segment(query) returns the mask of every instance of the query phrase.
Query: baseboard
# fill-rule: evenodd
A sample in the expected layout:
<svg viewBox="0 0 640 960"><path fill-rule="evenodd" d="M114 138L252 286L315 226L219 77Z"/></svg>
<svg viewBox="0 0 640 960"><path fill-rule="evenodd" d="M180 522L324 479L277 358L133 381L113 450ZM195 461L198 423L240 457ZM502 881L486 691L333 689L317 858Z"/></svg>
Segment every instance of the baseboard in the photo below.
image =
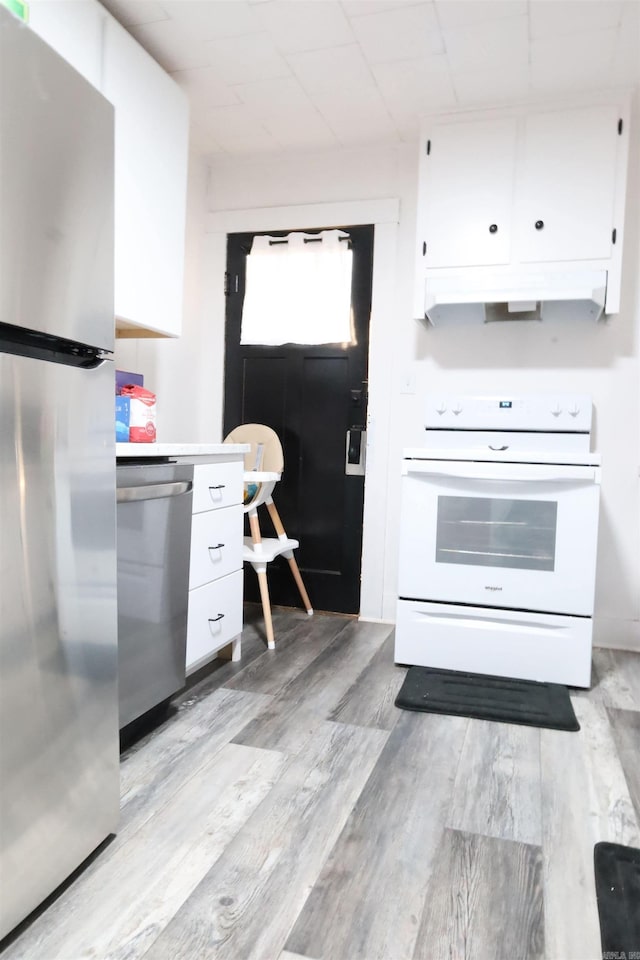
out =
<svg viewBox="0 0 640 960"><path fill-rule="evenodd" d="M640 652L640 620L628 620L594 617L593 646Z"/></svg>
<svg viewBox="0 0 640 960"><path fill-rule="evenodd" d="M381 624L394 625L395 621L391 619L387 619L369 616L364 615L360 615L358 618L359 622L379 623Z"/></svg>

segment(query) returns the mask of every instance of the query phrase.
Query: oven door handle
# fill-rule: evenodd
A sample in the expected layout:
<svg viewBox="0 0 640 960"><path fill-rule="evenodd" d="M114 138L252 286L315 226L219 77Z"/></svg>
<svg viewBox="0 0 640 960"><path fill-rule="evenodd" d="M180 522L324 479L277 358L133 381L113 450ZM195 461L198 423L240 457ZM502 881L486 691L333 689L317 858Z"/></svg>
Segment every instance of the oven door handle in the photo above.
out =
<svg viewBox="0 0 640 960"><path fill-rule="evenodd" d="M462 479L494 482L553 483L577 482L600 483L600 469L586 466L529 465L508 463L494 465L490 464L485 465L477 463L450 463L439 465L433 462L415 461L404 461L402 467L403 477L415 474L440 478Z"/></svg>

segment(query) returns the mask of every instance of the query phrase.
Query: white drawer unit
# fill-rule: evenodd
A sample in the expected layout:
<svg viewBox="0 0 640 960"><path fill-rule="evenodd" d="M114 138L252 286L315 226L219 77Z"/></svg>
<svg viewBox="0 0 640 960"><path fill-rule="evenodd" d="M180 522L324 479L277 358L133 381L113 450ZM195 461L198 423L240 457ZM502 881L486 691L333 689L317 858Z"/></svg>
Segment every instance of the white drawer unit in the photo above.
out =
<svg viewBox="0 0 640 960"><path fill-rule="evenodd" d="M192 519L189 589L193 589L242 568L243 526L243 511L240 505L195 514Z"/></svg>
<svg viewBox="0 0 640 960"><path fill-rule="evenodd" d="M194 514L230 506L242 503L243 478L244 464L240 461L226 463L197 465L194 470L193 509Z"/></svg>
<svg viewBox="0 0 640 960"><path fill-rule="evenodd" d="M493 608L400 599L397 607L395 661L399 663L507 677L519 677L537 681L589 687L591 671L591 618L503 610L499 615Z"/></svg>
<svg viewBox="0 0 640 960"><path fill-rule="evenodd" d="M243 461L232 461L198 464L194 468L192 529L191 538L186 665L187 676L216 657L239 660L241 655L243 580L242 568L243 532Z"/></svg>
<svg viewBox="0 0 640 960"><path fill-rule="evenodd" d="M211 658L211 654L230 644L234 646L232 660L240 659L240 640L233 641L242 631L242 612L243 578L242 569L190 591L189 598L187 640L187 670L195 664L199 666ZM237 657L235 646L237 642Z"/></svg>

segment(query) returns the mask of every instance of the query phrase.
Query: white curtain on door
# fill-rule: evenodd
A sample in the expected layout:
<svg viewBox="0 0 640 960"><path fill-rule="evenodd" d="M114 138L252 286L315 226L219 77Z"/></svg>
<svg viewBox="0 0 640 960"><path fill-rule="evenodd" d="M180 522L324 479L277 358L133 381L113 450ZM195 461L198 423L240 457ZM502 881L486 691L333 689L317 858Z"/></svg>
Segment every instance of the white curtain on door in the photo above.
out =
<svg viewBox="0 0 640 960"><path fill-rule="evenodd" d="M318 234L292 233L285 237L255 236L247 261L246 285L241 328L241 344L276 345L286 343L315 344L353 342L351 315L352 252L347 241L348 235L338 230L328 230Z"/></svg>

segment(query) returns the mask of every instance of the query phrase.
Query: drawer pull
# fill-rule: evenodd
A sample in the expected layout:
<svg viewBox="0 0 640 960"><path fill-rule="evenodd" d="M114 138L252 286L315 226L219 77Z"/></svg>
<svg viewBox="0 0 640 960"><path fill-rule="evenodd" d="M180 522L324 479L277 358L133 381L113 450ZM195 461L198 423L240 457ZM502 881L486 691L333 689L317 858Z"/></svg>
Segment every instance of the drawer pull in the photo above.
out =
<svg viewBox="0 0 640 960"><path fill-rule="evenodd" d="M213 550L217 550L222 548L226 545L223 543L217 543L219 544L213 546L209 546L208 549L209 551Z"/></svg>
<svg viewBox="0 0 640 960"><path fill-rule="evenodd" d="M221 484L217 485L211 485L209 486L209 490L217 490L224 489L226 485L224 484Z"/></svg>
<svg viewBox="0 0 640 960"><path fill-rule="evenodd" d="M209 623L213 623L217 622L223 618L224 618L224 614L220 613L217 617L213 618L208 618Z"/></svg>

